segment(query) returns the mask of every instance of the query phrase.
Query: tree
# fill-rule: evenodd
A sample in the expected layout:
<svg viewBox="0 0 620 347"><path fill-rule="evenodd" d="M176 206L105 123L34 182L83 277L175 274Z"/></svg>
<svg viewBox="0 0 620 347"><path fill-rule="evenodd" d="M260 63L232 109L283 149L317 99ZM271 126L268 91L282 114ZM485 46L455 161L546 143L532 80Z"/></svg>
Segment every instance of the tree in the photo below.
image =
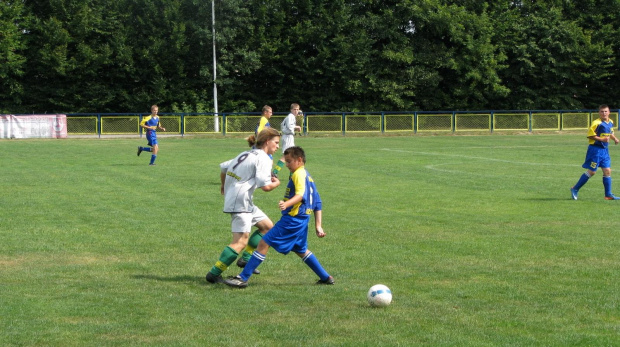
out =
<svg viewBox="0 0 620 347"><path fill-rule="evenodd" d="M23 86L19 77L23 75L25 66L26 59L23 55L23 51L25 47L24 33L28 19L24 6L22 1L2 1L0 4L0 103L5 109L0 108L0 112L11 112L7 105L20 105L23 94Z"/></svg>

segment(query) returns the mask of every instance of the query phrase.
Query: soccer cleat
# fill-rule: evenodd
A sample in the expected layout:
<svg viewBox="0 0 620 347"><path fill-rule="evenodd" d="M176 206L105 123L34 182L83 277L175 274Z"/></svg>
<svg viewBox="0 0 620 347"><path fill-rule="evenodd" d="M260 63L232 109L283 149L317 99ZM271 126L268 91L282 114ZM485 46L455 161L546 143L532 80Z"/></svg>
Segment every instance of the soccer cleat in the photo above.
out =
<svg viewBox="0 0 620 347"><path fill-rule="evenodd" d="M223 283L229 286L237 288L245 288L248 286L248 282L243 280L240 276L236 276L227 279L223 281Z"/></svg>
<svg viewBox="0 0 620 347"><path fill-rule="evenodd" d="M152 163L153 164L149 164L149 166L156 166L156 164Z"/></svg>
<svg viewBox="0 0 620 347"><path fill-rule="evenodd" d="M335 282L333 277L331 276L330 275L327 279L323 280L319 280L315 283L318 284L333 285Z"/></svg>
<svg viewBox="0 0 620 347"><path fill-rule="evenodd" d="M140 155L143 150L144 149L140 146L138 146L137 155L137 156L141 156Z"/></svg>
<svg viewBox="0 0 620 347"><path fill-rule="evenodd" d="M605 196L605 200L620 200L620 197L616 197L616 196L612 194L608 196Z"/></svg>
<svg viewBox="0 0 620 347"><path fill-rule="evenodd" d="M221 275L215 275L210 272L208 272L206 276L206 281L210 283L219 283L223 282L223 279Z"/></svg>
<svg viewBox="0 0 620 347"><path fill-rule="evenodd" d="M246 262L243 258L239 258L237 261L237 266L241 268L244 268L247 264L247 260ZM253 274L260 274L260 271L258 269L254 269L253 272Z"/></svg>
<svg viewBox="0 0 620 347"><path fill-rule="evenodd" d="M574 189L574 187L573 187L569 190L571 190L572 199L575 200L579 199L578 198L578 190Z"/></svg>

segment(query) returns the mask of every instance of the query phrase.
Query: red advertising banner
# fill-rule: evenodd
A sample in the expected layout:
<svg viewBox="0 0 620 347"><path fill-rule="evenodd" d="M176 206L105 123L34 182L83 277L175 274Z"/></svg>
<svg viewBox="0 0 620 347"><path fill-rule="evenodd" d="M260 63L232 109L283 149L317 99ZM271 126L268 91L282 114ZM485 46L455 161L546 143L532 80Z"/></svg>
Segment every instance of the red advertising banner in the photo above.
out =
<svg viewBox="0 0 620 347"><path fill-rule="evenodd" d="M67 138L67 124L66 115L57 114L55 115L0 115L0 138Z"/></svg>

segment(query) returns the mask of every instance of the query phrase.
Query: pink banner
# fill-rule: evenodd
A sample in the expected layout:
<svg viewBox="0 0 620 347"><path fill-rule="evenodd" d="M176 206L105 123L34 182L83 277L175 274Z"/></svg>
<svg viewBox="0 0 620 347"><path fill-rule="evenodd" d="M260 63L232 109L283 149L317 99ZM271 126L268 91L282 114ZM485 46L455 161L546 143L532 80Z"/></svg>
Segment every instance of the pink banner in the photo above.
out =
<svg viewBox="0 0 620 347"><path fill-rule="evenodd" d="M58 115L0 115L0 138L67 138L67 124L66 115Z"/></svg>

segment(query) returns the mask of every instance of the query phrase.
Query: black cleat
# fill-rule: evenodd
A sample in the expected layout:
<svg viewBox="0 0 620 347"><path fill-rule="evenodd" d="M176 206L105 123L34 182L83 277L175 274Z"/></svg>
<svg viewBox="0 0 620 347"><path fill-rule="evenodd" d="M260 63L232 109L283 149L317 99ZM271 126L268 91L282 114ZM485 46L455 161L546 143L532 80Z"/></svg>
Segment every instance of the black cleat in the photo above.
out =
<svg viewBox="0 0 620 347"><path fill-rule="evenodd" d="M327 279L323 280L319 280L315 283L318 284L333 285L335 282L333 277L331 276L330 275Z"/></svg>
<svg viewBox="0 0 620 347"><path fill-rule="evenodd" d="M243 280L242 280L240 276L236 276L227 279L223 281L223 283L229 286L237 288L245 288L248 286L248 282Z"/></svg>
<svg viewBox="0 0 620 347"><path fill-rule="evenodd" d="M221 283L224 281L221 275L215 275L210 272L208 272L206 276L206 281L210 283Z"/></svg>
<svg viewBox="0 0 620 347"><path fill-rule="evenodd" d="M137 156L141 156L140 155L143 150L144 149L140 146L138 146L137 155Z"/></svg>

